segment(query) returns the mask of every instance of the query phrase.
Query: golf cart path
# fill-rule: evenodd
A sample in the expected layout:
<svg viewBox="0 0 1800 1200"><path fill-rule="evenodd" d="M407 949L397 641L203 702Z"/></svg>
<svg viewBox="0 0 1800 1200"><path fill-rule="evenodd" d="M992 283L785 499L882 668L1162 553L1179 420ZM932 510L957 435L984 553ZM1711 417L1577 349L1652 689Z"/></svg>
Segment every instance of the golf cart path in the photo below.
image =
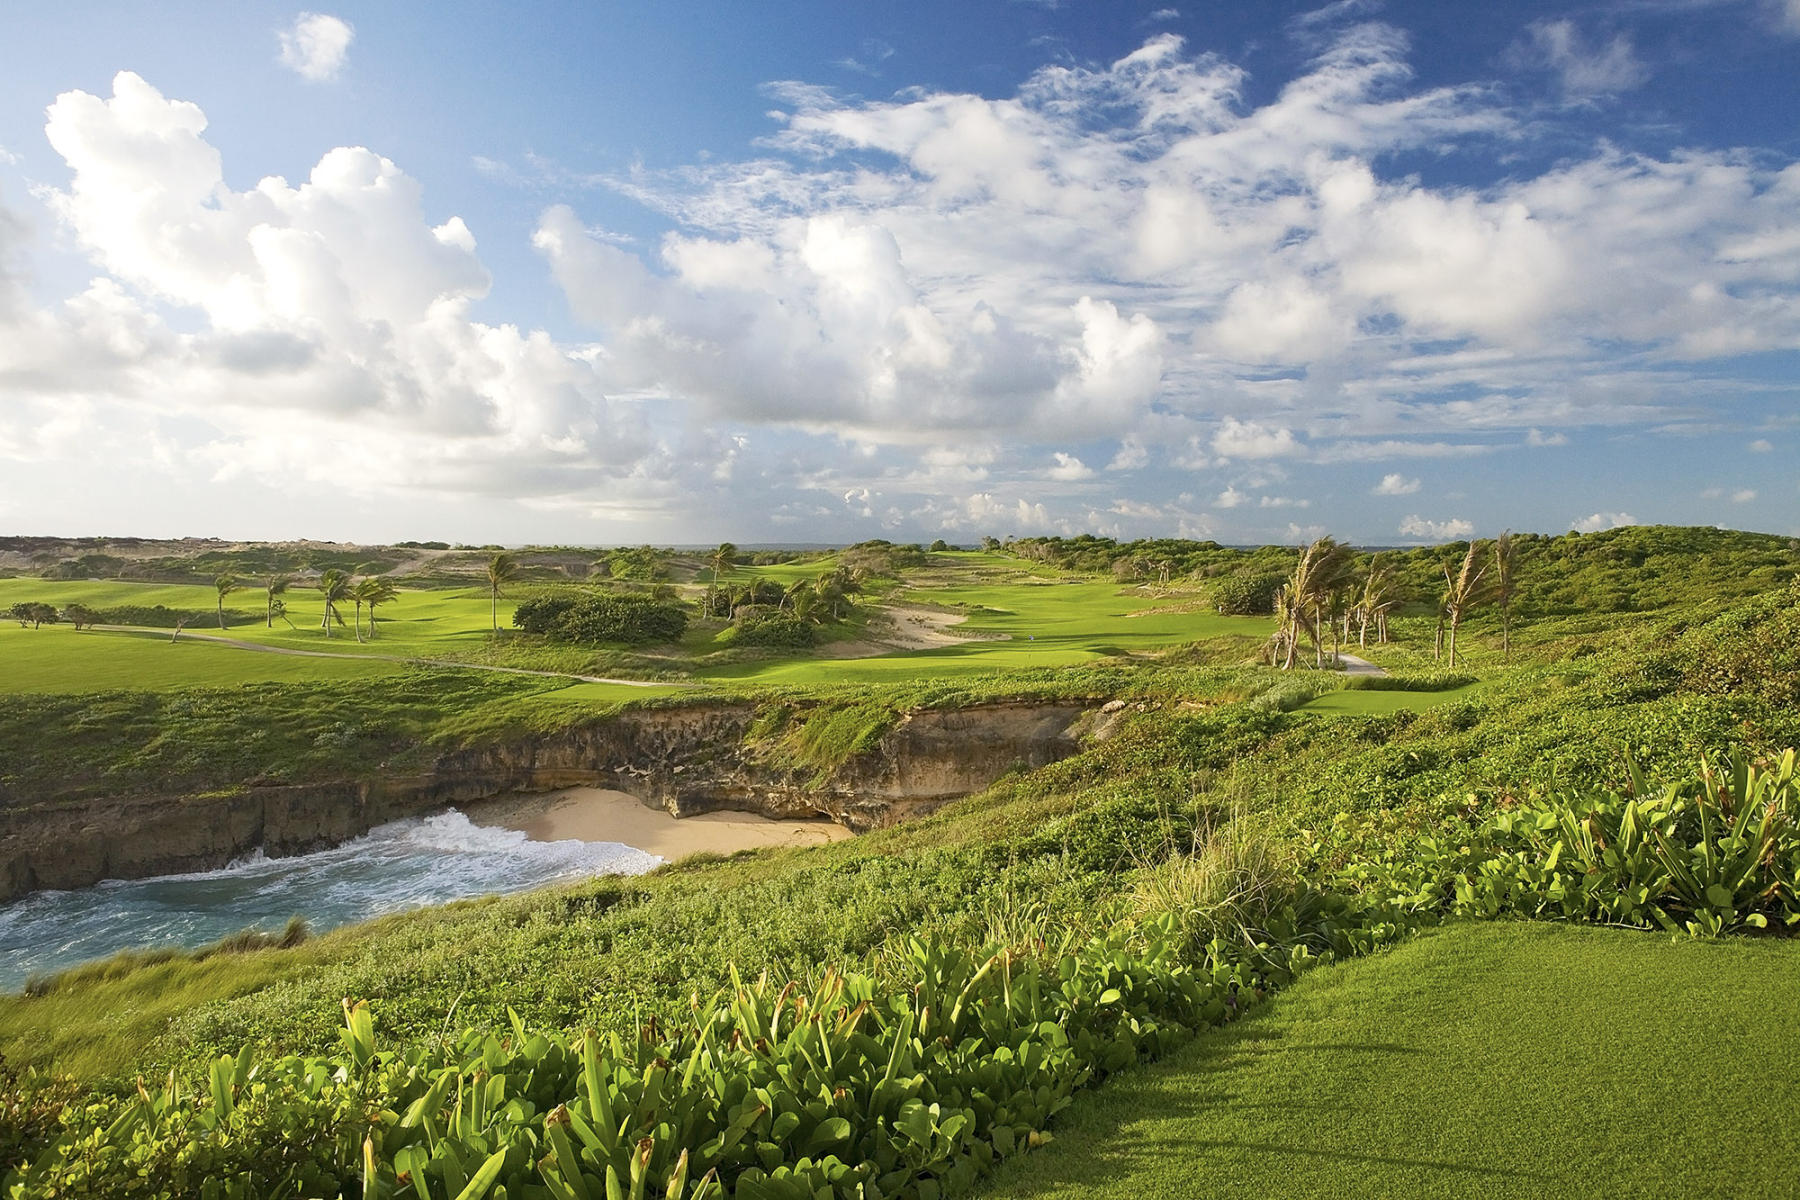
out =
<svg viewBox="0 0 1800 1200"><path fill-rule="evenodd" d="M212 643L238 649L286 656L388 662L440 668L455 668L571 680L587 683L609 684L636 687L691 687L697 684L680 681L652 681L593 676L571 673L395 655L309 650L263 644L214 634L199 633L183 629L172 633L171 642L184 638ZM173 631L121 625L95 625L96 630L142 636L160 636Z"/></svg>
<svg viewBox="0 0 1800 1200"><path fill-rule="evenodd" d="M1338 658L1344 674L1348 676L1385 676L1389 673L1384 669L1364 659L1349 654L1339 653Z"/></svg>

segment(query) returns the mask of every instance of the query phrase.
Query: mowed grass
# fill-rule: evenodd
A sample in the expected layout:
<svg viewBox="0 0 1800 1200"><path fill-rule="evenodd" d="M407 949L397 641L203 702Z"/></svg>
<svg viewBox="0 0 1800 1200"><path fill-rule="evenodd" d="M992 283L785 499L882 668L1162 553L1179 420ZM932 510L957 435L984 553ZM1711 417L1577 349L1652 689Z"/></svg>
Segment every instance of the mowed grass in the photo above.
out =
<svg viewBox="0 0 1800 1200"><path fill-rule="evenodd" d="M776 657L699 670L695 678L725 685L738 682L782 684L880 683L1075 666L1116 655L1152 651L1218 634L1267 635L1271 619L1217 616L1187 596L1156 596L1110 582L1063 577L1047 568L976 551L935 555L893 599L968 613L957 630L971 637L943 647L864 658ZM286 594L287 618L270 628L260 617L234 623L221 633L213 621L196 622L177 644L186 649L178 664L128 635L100 631L86 634L78 652L65 640L73 631L59 627L22 631L41 639L34 656L0 690L75 691L114 687L154 688L264 680L352 678L367 668L326 659L257 654L205 640L221 636L272 648L365 657L390 656L445 661L484 655L492 636L489 596L483 588L408 589L379 613L379 635L360 644L348 627L327 638L321 628L322 603L313 589L295 588ZM104 608L137 604L207 612L217 599L211 586L20 579L0 580L0 611L24 599ZM784 583L817 576L836 565L830 558L810 563L736 569L725 574L727 583L763 576ZM266 597L259 587L229 595L226 608L260 613ZM499 622L508 628L516 595L501 600ZM697 634L685 648L693 654L709 651L712 641ZM613 702L618 696L583 693L564 698ZM344 619L355 620L354 605L342 605Z"/></svg>
<svg viewBox="0 0 1800 1200"><path fill-rule="evenodd" d="M374 660L293 657L251 652L184 638L172 644L166 635L151 637L93 631L77 632L66 625L23 630L10 623L0 623L0 694L74 693L124 689L162 691L179 688L225 686L256 682L349 681L393 674L406 669L400 664Z"/></svg>
<svg viewBox="0 0 1800 1200"><path fill-rule="evenodd" d="M1241 1024L1204 1035L1162 1065L1122 1076L1074 1107L1049 1148L1008 1165L983 1194L992 1200L1136 1200L1239 1194L1304 1198L1423 1197L1766 1197L1800 1195L1800 1047L1800 945L1784 940L1676 941L1657 934L1545 924L1508 923L1449 927L1378 956L1320 970Z"/></svg>
<svg viewBox="0 0 1800 1200"><path fill-rule="evenodd" d="M230 624L222 632L210 617L187 627L195 634L227 637L271 646L349 654L424 656L478 645L491 637L490 599L485 589L402 589L397 600L379 608L377 637L359 644L352 626L357 614L353 602L338 605L344 626L334 627L328 639L322 626L323 602L317 590L296 586L281 597L287 608L286 620L277 619L271 629L264 616L268 597L258 585L227 596L226 609L254 613L255 618ZM212 612L218 600L211 586L150 584L112 581L53 581L19 578L0 581L0 612L21 601L46 601L61 607L75 601L99 609L126 605L165 606L173 609ZM516 601L502 596L498 615L501 628L508 628Z"/></svg>
<svg viewBox="0 0 1800 1200"><path fill-rule="evenodd" d="M1464 686L1435 692L1391 690L1345 690L1326 693L1298 707L1295 711L1348 716L1380 716L1402 711L1421 711L1471 696L1481 684L1468 684Z"/></svg>
<svg viewBox="0 0 1800 1200"><path fill-rule="evenodd" d="M1074 666L1121 654L1149 652L1207 637L1229 634L1265 635L1273 630L1272 618L1223 617L1195 603L1195 597L1178 598L1125 589L1113 582L1028 578L998 583L937 587L908 587L894 601L963 611L967 617L953 629L969 638L948 646L861 659L743 663L699 672L705 679L784 683L877 682ZM964 553L960 558L990 557Z"/></svg>

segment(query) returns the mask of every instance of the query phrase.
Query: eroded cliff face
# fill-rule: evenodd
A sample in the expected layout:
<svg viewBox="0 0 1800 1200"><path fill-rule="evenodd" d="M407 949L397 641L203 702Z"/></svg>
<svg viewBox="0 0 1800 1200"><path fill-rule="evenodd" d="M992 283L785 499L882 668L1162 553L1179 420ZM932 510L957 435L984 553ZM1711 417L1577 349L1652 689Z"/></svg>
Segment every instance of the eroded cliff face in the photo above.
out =
<svg viewBox="0 0 1800 1200"><path fill-rule="evenodd" d="M728 809L779 817L829 817L859 832L929 812L947 801L982 790L1011 769L1041 767L1076 752L1084 736L1105 732L1115 715L1076 703L1017 701L908 714L871 749L822 774L773 765L745 743L755 712L750 704L714 704L634 712L510 744L446 753L421 774L292 786L255 786L223 795L118 797L53 808L15 809L0 813L0 900L9 900L38 889L83 887L104 880L214 869L260 848L272 857L303 853L339 843L389 821L506 793L592 785L619 789L678 816Z"/></svg>

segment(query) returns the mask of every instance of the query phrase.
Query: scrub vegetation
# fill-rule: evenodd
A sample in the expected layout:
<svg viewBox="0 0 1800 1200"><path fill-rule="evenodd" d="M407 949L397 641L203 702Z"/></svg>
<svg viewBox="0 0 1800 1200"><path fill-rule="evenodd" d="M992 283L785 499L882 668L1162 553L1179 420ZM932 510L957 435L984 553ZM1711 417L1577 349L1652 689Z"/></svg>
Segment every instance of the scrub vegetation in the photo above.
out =
<svg viewBox="0 0 1800 1200"><path fill-rule="evenodd" d="M1780 1017L1800 970L1800 784L1790 748L1800 744L1800 555L1787 539L1705 530L1632 530L1368 554L1333 546L1243 552L1201 543L1035 540L974 551L877 546L759 566L742 554L619 553L571 578L510 584L517 608L562 589L687 608L678 637L618 651L663 664L657 690L469 668L558 652L547 635L492 629L486 583L421 585L462 552L420 550L373 642L332 639L350 658L312 659L55 625L0 628L0 649L52 647L0 711L0 797L15 806L402 769L442 750L601 718L621 705L751 700L756 752L806 770L827 771L917 708L1023 695L1124 703L1109 737L920 820L824 847L691 859L653 872L408 913L283 944L111 959L43 979L0 1005L7 1182L17 1196L199 1195L344 1194L435 1197L1169 1195L1272 1186L1284 1194L1779 1194L1792 1189L1796 1148L1745 1113L1781 1110L1800 1038ZM813 601L773 605L785 620L833 606L823 580L862 570L835 605L861 656L829 657L830 646L744 648L710 593L811 582ZM216 609L213 583L83 582L24 575L0 582L0 602L118 604ZM951 644L913 648L874 640L894 611L960 616ZM324 611L296 587L282 597L315 624L227 630L259 645L321 647ZM136 649L164 654L160 675L133 659L87 693L56 685ZM1329 668L1335 637L1390 673L1349 677ZM1638 1080L1630 1089L1542 1090L1546 1078ZM215 662L316 674L214 679ZM1455 598L1456 669L1436 641ZM1336 587L1292 589L1309 559ZM399 646L431 667L371 657Z"/></svg>

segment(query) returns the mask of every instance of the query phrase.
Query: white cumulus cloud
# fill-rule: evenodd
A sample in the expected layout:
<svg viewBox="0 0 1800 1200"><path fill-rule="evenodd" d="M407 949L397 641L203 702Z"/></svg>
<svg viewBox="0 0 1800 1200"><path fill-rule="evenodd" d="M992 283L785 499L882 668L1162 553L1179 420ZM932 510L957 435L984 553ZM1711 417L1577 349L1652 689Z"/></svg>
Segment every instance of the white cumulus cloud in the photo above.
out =
<svg viewBox="0 0 1800 1200"><path fill-rule="evenodd" d="M1579 533L1589 533L1638 524L1636 520L1629 512L1598 512L1570 521L1570 528Z"/></svg>
<svg viewBox="0 0 1800 1200"><path fill-rule="evenodd" d="M344 66L354 35L353 27L338 17L326 14L303 12L296 19L292 26L278 33L280 62L309 81L320 82L334 78Z"/></svg>
<svg viewBox="0 0 1800 1200"><path fill-rule="evenodd" d="M1421 481L1416 478L1410 478L1398 473L1391 473L1383 476L1379 483L1372 489L1372 494L1382 496L1399 496L1417 493L1421 487Z"/></svg>
<svg viewBox="0 0 1800 1200"><path fill-rule="evenodd" d="M1398 532L1405 536L1439 541L1464 539L1473 535L1476 527L1467 519L1455 518L1440 521L1425 519L1415 514L1407 516L1399 523Z"/></svg>

